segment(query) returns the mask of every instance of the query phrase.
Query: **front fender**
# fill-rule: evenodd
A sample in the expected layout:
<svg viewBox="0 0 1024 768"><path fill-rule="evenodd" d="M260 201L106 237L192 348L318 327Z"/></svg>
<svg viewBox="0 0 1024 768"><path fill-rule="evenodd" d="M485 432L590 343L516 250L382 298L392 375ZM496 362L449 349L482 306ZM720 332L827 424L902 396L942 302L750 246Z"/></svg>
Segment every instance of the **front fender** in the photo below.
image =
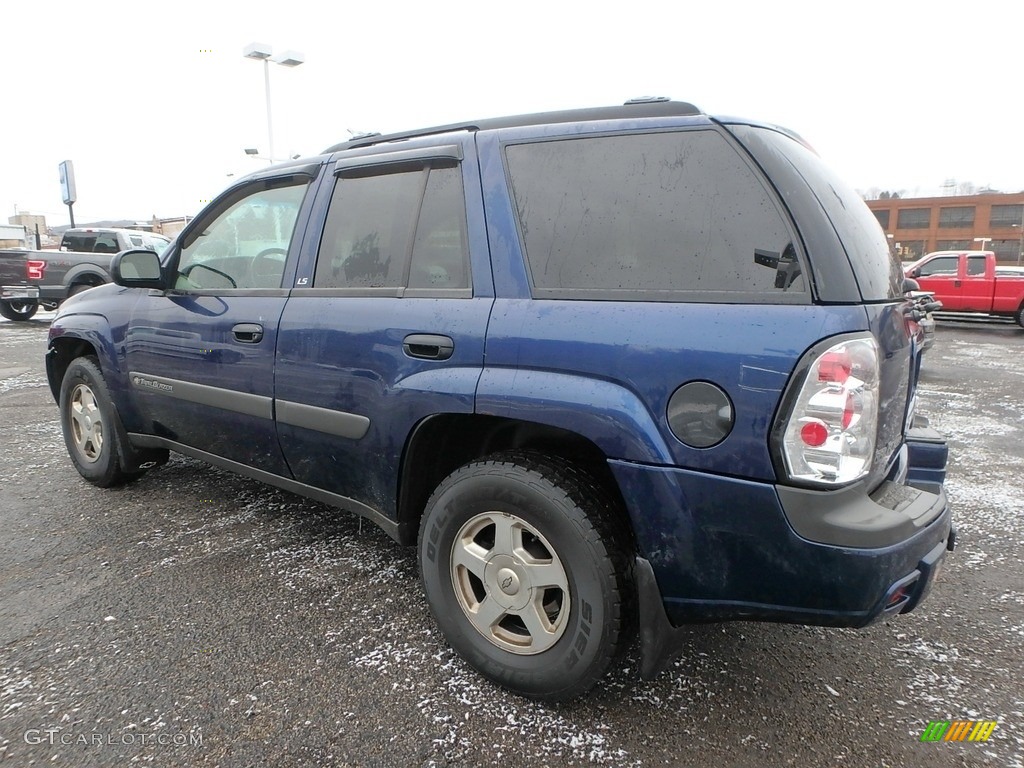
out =
<svg viewBox="0 0 1024 768"><path fill-rule="evenodd" d="M476 413L545 424L579 434L596 444L608 458L659 465L674 464L673 458L650 413L636 395L617 384L594 378L543 371L493 367L484 369L477 388Z"/></svg>
<svg viewBox="0 0 1024 768"><path fill-rule="evenodd" d="M52 391L58 396L61 383L57 370L53 365L55 354L61 347L87 345L94 350L106 379L108 388L112 390L116 387L116 381L120 376L120 367L109 324L106 318L97 314L76 314L56 317L50 327L48 339L48 352L46 362L48 380Z"/></svg>

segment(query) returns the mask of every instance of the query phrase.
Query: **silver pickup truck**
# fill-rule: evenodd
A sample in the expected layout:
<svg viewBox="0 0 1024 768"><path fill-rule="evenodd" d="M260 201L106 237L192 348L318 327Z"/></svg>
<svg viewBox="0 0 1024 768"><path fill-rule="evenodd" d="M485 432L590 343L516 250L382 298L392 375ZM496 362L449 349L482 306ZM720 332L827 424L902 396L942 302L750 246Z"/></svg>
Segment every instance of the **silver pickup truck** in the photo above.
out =
<svg viewBox="0 0 1024 768"><path fill-rule="evenodd" d="M0 315L10 320L19 321L30 319L41 308L54 309L69 296L110 281L109 266L111 257L120 251L132 249L148 249L162 254L170 239L158 234L127 229L105 228L76 228L64 232L59 250L34 250L14 249L0 250Z"/></svg>

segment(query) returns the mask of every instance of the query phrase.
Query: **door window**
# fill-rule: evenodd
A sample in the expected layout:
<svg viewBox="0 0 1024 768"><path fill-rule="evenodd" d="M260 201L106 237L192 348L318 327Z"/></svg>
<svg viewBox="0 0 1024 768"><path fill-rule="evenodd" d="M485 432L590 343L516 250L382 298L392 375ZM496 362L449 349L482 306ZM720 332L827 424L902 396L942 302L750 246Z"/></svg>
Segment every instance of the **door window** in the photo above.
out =
<svg viewBox="0 0 1024 768"><path fill-rule="evenodd" d="M308 185L308 178L303 176L257 182L224 199L208 216L208 220L191 232L182 247L177 269L178 275L175 287L181 290L214 290L280 288L286 260L299 210Z"/></svg>
<svg viewBox="0 0 1024 768"><path fill-rule="evenodd" d="M376 173L339 178L333 194L320 247L314 281L315 288L361 289L380 288L413 288L427 291L469 288L469 278L465 207L460 168L455 164L402 170L379 168Z"/></svg>
<svg viewBox="0 0 1024 768"><path fill-rule="evenodd" d="M958 272L958 267L959 257L955 256L950 256L946 257L936 257L920 267L920 277L938 276L942 275L947 276L956 276Z"/></svg>

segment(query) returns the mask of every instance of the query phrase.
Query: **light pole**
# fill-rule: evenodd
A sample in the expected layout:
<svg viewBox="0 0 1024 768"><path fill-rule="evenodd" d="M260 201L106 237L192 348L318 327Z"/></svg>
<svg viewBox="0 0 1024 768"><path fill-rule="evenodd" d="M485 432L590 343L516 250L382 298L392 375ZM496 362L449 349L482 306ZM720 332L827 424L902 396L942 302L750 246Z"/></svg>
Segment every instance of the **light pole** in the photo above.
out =
<svg viewBox="0 0 1024 768"><path fill-rule="evenodd" d="M1017 267L1021 265L1022 257L1024 254L1024 207L1022 207L1022 220L1020 224L1016 224L1010 225L1014 228L1018 228L1020 231L1020 238L1017 263Z"/></svg>
<svg viewBox="0 0 1024 768"><path fill-rule="evenodd" d="M248 58L263 61L264 70L267 122L270 163L274 162L274 147L270 87L269 64L271 60L280 65L290 67L296 67L305 62L304 54L294 51L288 51L272 59L272 47L262 43L252 42L243 49L243 56Z"/></svg>

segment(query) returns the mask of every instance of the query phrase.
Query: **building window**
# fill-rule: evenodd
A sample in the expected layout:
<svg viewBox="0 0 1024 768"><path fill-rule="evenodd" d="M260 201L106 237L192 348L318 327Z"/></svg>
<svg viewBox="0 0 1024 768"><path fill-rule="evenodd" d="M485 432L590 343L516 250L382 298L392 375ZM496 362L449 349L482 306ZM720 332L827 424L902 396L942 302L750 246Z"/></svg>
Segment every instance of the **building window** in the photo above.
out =
<svg viewBox="0 0 1024 768"><path fill-rule="evenodd" d="M902 241L898 243L898 255L901 260L906 261L913 261L925 255L926 251L926 241Z"/></svg>
<svg viewBox="0 0 1024 768"><path fill-rule="evenodd" d="M988 249L993 251L996 256L997 262L1018 263L1020 256L1020 247L1021 243L1020 239L1013 239L1009 240L993 240L988 245Z"/></svg>
<svg viewBox="0 0 1024 768"><path fill-rule="evenodd" d="M890 216L890 210L875 210L873 213L883 229L887 230L889 228Z"/></svg>
<svg viewBox="0 0 1024 768"><path fill-rule="evenodd" d="M968 207L958 207L940 208L939 225L940 228L968 228L973 227L975 215L975 209L972 205Z"/></svg>
<svg viewBox="0 0 1024 768"><path fill-rule="evenodd" d="M993 205L991 210L990 221L990 227L1009 227L1015 225L1020 225L1024 216L1024 205Z"/></svg>
<svg viewBox="0 0 1024 768"><path fill-rule="evenodd" d="M972 243L970 240L939 240L937 243L937 250L943 251L946 250L970 250Z"/></svg>
<svg viewBox="0 0 1024 768"><path fill-rule="evenodd" d="M898 211L897 229L927 229L930 225L930 209L926 208L920 208L916 209L902 209Z"/></svg>

